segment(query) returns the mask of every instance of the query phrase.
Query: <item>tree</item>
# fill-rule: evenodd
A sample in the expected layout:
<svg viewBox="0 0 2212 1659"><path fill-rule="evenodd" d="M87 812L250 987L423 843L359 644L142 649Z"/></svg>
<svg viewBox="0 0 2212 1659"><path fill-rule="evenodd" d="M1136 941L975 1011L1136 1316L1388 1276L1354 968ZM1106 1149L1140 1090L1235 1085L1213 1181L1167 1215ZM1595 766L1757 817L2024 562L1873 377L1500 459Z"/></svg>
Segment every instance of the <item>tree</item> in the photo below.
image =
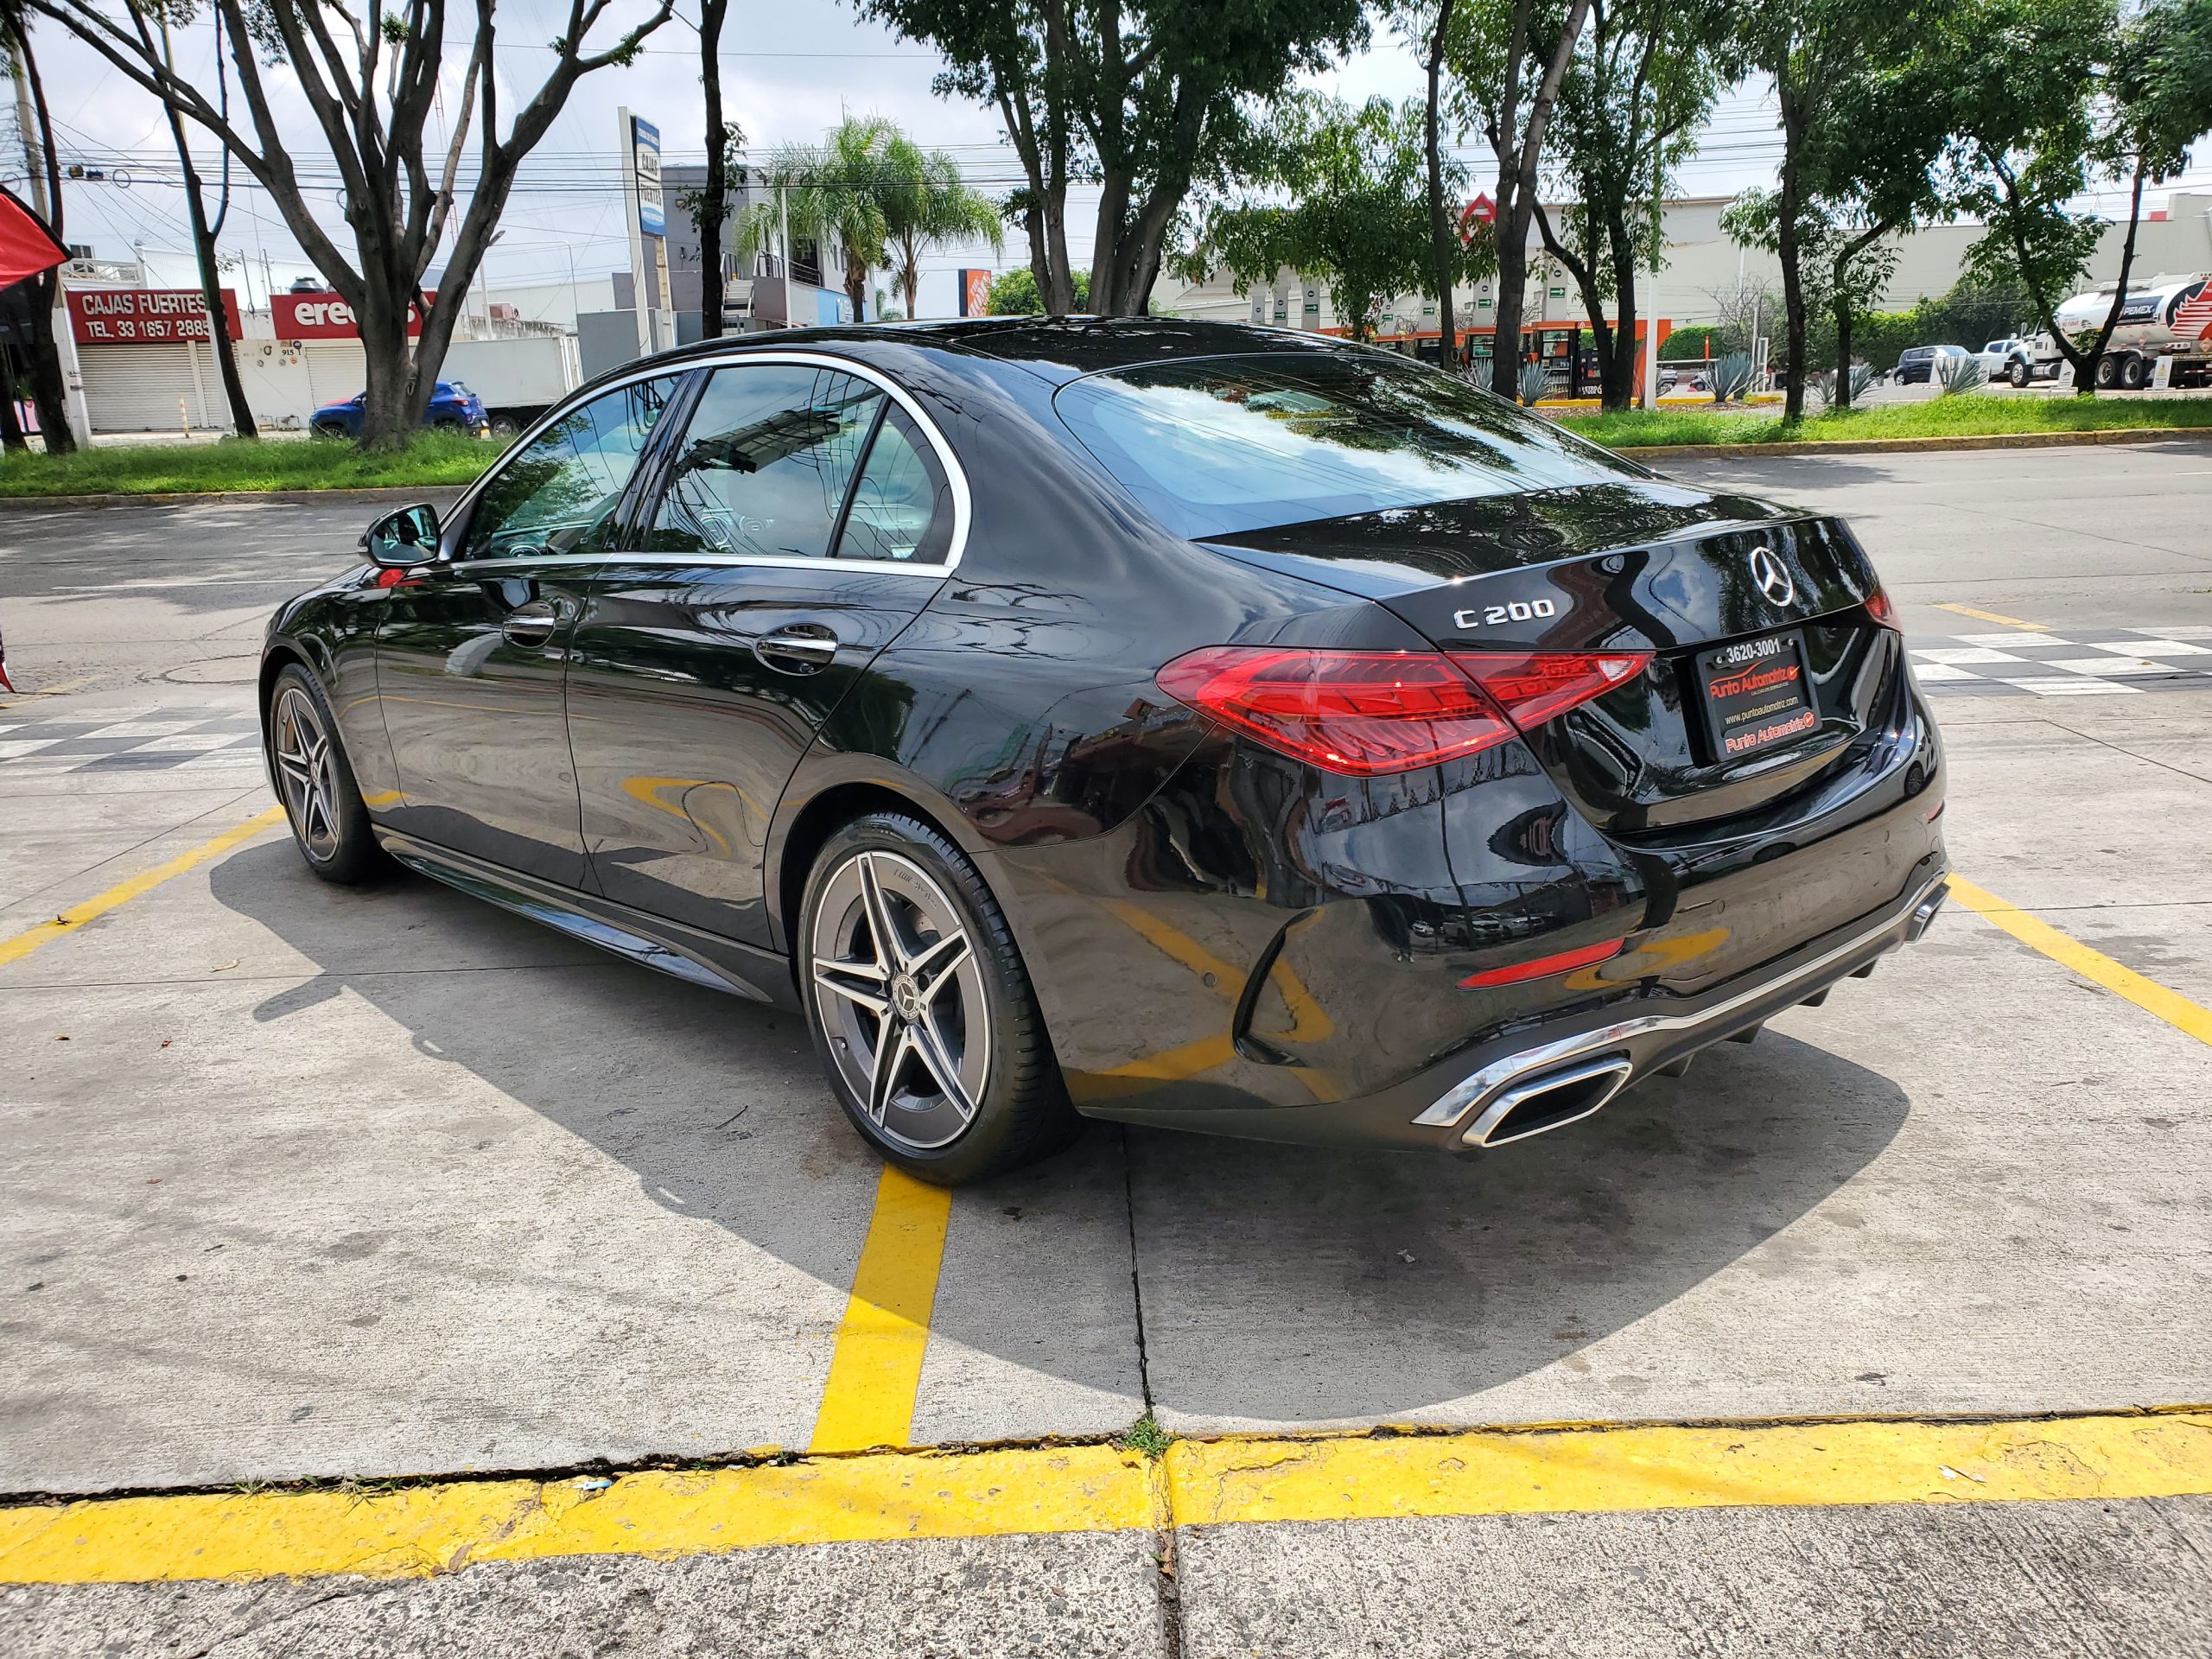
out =
<svg viewBox="0 0 2212 1659"><path fill-rule="evenodd" d="M28 298L33 402L48 454L72 454L77 447L69 424L65 387L53 333L53 317L60 289L56 270L48 270L21 285ZM0 8L0 34L10 55L21 64L32 100L40 165L32 182L48 227L58 243L64 240L65 220L59 167L43 85L21 7L10 0Z"/></svg>
<svg viewBox="0 0 2212 1659"><path fill-rule="evenodd" d="M210 224L182 118L174 105L165 105L165 113L178 156L204 306L209 326L208 337L229 408L234 436L246 440L258 439L258 426L244 390L221 298L219 252L215 243L220 224ZM165 67L175 72L169 21L177 0L169 0L168 6L154 13L160 35L160 55ZM221 13L216 13L219 102L227 108L227 76L221 65ZM145 12L134 7L131 15L143 47L153 49ZM186 10L177 13L180 21L188 21L190 0L186 0ZM226 214L228 205L226 188L222 210Z"/></svg>
<svg viewBox="0 0 2212 1659"><path fill-rule="evenodd" d="M1057 315L1074 308L1074 283L1066 237L1067 190L1080 177L1099 186L1089 306L1103 315L1141 315L1146 308L1173 224L1193 186L1217 175L1243 136L1246 102L1276 99L1300 72L1318 71L1368 36L1362 0L854 0L861 15L938 48L950 62L936 89L995 108L1025 172L1020 208L1043 308Z"/></svg>
<svg viewBox="0 0 2212 1659"><path fill-rule="evenodd" d="M944 150L925 152L902 134L887 149L882 201L893 280L904 298L906 317L918 316L921 257L929 250L949 241L982 240L997 254L1004 246L1003 224L996 204L964 183L957 163Z"/></svg>
<svg viewBox="0 0 2212 1659"><path fill-rule="evenodd" d="M1553 119L1552 168L1573 200L1557 227L1540 200L1534 215L1545 247L1576 282L1592 325L1604 408L1625 410L1633 394L1637 272L1657 268L1662 206L1674 167L1695 149L1695 134L1732 67L1715 48L1726 38L1723 0L1594 0L1589 24L1564 76ZM1617 321L1609 325L1604 310L1608 297L1614 302Z"/></svg>
<svg viewBox="0 0 2212 1659"><path fill-rule="evenodd" d="M760 175L772 194L750 206L736 225L736 251L747 257L780 243L787 233L839 250L843 267L843 285L856 321L863 313L868 270L885 264L889 225L886 205L891 192L888 156L892 144L903 139L897 126L885 117L847 117L818 144L785 144L772 152Z"/></svg>
<svg viewBox="0 0 2212 1659"><path fill-rule="evenodd" d="M729 0L700 0L699 36L707 144L704 181L692 213L700 238L702 288L701 331L703 338L719 338L724 331L723 313L728 287L722 271L722 232L728 213L728 186L734 152L743 146L743 134L736 124L724 120L718 58Z"/></svg>
<svg viewBox="0 0 2212 1659"><path fill-rule="evenodd" d="M1234 275L1239 294L1287 267L1325 283L1338 321L1356 340L1368 339L1383 307L1402 291L1421 289L1427 275L1428 205L1424 181L1424 109L1416 102L1398 109L1377 97L1358 110L1319 94L1306 92L1281 105L1268 129L1268 163L1257 181L1267 194L1225 201L1210 210L1190 245L1175 257L1176 268L1194 281L1222 268Z"/></svg>
<svg viewBox="0 0 2212 1659"><path fill-rule="evenodd" d="M672 0L664 0L599 52L586 48L613 0L568 0L550 72L500 136L498 101L506 77L493 71L495 0L474 0L474 31L441 175L434 181L424 151L425 130L443 94L448 16L445 0L406 0L358 16L340 0L216 0L251 122L245 130L147 44L132 0L20 0L75 33L133 84L213 135L270 196L302 251L353 313L364 350L367 389L360 441L375 448L404 443L419 423L478 268L496 232L519 166L560 114L577 81L590 72L628 62L671 15ZM298 137L278 118L303 101L337 168L350 253L315 216L292 156ZM477 133L474 185L456 219L455 181L473 124ZM454 238L435 294L425 299L422 284L449 229ZM180 0L173 18L190 16L191 0ZM410 348L410 323L419 323L420 337Z"/></svg>
<svg viewBox="0 0 2212 1659"><path fill-rule="evenodd" d="M1458 232L1457 217L1447 204L1442 130L1449 115L1446 68L1457 10L1457 0L1401 0L1395 10L1398 27L1423 62L1426 79L1422 138L1428 219L1429 266L1427 281L1437 303L1442 360L1450 365L1458 364L1459 342L1453 289L1468 264Z"/></svg>
<svg viewBox="0 0 2212 1659"><path fill-rule="evenodd" d="M1540 167L1559 90L1586 23L1591 0L1521 0L1465 11L1448 53L1465 97L1475 107L1497 167L1496 214L1491 231L1497 263L1493 391L1517 401L1521 334L1528 267L1527 246L1541 187Z"/></svg>
<svg viewBox="0 0 2212 1659"><path fill-rule="evenodd" d="M2179 170L2194 131L2176 134L2185 122L2186 100L2171 98L2171 82L2156 71L2162 45L2139 30L2158 29L2169 16L2186 22L2186 6L2156 6L2124 24L2113 0L1980 0L1962 6L1950 29L1929 45L1960 87L1953 105L1949 183L1955 203L1988 227L1967 254L1967 270L1983 281L2017 280L2026 291L2035 317L2075 372L2077 393L2093 397L2103 354L2126 299L2145 184ZM2056 311L2086 272L2107 226L2100 215L2078 210L2075 203L2099 178L2128 184L2130 205L2117 282L2101 324L2075 337L2059 328ZM1956 79L1984 70L2001 50L2008 70L1998 86Z"/></svg>
<svg viewBox="0 0 2212 1659"><path fill-rule="evenodd" d="M1024 316L1045 314L1033 270L1023 268L998 274L990 285L988 305L988 315ZM1090 277L1086 270L1075 271L1072 311L1079 313L1087 309Z"/></svg>

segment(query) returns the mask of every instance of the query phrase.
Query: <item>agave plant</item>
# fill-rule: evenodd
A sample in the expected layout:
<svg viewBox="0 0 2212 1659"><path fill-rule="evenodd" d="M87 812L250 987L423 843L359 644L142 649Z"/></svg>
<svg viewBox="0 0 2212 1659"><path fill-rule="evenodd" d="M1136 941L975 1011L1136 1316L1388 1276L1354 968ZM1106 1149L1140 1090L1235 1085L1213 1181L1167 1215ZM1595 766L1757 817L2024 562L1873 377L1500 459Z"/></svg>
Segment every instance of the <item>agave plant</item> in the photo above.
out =
<svg viewBox="0 0 2212 1659"><path fill-rule="evenodd" d="M1935 372L1941 383L1940 396L1951 396L1973 391L1987 385L1987 372L1979 358L1968 355L1955 356L1944 355L1935 359Z"/></svg>
<svg viewBox="0 0 2212 1659"><path fill-rule="evenodd" d="M1808 372L1806 379L1807 391L1824 407L1833 407L1836 382L1835 372L1831 370Z"/></svg>
<svg viewBox="0 0 2212 1659"><path fill-rule="evenodd" d="M1748 353L1734 353L1723 357L1715 364L1711 382L1715 403L1740 401L1751 386L1754 372L1752 360Z"/></svg>
<svg viewBox="0 0 2212 1659"><path fill-rule="evenodd" d="M1852 404L1855 407L1860 404L1872 384L1873 372L1871 365L1860 361L1851 364L1849 373L1849 383Z"/></svg>
<svg viewBox="0 0 2212 1659"><path fill-rule="evenodd" d="M1540 401L1546 389L1547 375L1545 366L1541 360L1532 359L1521 364L1518 377L1518 388L1521 403L1525 406L1533 407Z"/></svg>

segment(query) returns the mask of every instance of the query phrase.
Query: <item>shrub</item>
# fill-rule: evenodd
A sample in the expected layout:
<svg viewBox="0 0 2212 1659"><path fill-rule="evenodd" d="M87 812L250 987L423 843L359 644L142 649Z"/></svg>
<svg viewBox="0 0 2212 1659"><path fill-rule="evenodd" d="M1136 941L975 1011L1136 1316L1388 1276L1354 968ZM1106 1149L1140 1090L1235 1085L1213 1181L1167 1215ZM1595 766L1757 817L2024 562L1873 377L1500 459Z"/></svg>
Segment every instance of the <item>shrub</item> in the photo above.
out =
<svg viewBox="0 0 2212 1659"><path fill-rule="evenodd" d="M1518 378L1518 387L1521 403L1524 405L1532 407L1538 403L1545 391L1547 377L1545 367L1541 361L1532 359L1520 365Z"/></svg>
<svg viewBox="0 0 2212 1659"><path fill-rule="evenodd" d="M1987 372L1979 358L1972 356L1943 356L1935 359L1935 372L1941 384L1940 396L1948 397L1973 391L1987 385Z"/></svg>
<svg viewBox="0 0 2212 1659"><path fill-rule="evenodd" d="M1721 358L1714 365L1712 374L1713 399L1717 403L1740 401L1751 387L1754 374L1752 359L1748 353L1734 353Z"/></svg>

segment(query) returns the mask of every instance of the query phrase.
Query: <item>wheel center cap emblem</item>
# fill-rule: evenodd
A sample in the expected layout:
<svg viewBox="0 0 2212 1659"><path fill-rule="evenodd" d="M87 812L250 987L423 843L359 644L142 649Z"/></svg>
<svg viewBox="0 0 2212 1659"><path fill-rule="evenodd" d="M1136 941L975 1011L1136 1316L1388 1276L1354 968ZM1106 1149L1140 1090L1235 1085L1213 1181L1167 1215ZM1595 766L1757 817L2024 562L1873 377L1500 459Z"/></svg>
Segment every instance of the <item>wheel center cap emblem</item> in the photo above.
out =
<svg viewBox="0 0 2212 1659"><path fill-rule="evenodd" d="M919 988L911 976L902 974L893 978L890 988L890 998L893 1007L900 1019L911 1023L917 1021L923 1016L924 1001Z"/></svg>

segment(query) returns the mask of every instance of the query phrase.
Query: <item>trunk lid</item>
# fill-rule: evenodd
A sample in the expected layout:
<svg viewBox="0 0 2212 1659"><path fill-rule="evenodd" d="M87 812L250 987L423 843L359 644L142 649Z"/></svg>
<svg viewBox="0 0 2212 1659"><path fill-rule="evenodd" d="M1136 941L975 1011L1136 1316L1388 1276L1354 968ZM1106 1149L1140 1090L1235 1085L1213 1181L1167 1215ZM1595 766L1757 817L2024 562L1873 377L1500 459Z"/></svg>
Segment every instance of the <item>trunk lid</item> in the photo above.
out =
<svg viewBox="0 0 2212 1659"><path fill-rule="evenodd" d="M1655 658L1646 672L1528 734L1531 748L1562 791L1592 822L1614 835L1659 834L1754 812L1840 766L1901 715L1902 640L1866 609L1878 586L1865 555L1840 520L1657 480L1618 480L1570 488L1482 498L1266 529L1207 542L1229 555L1376 600L1446 652L1650 650ZM1732 658L1761 664L1787 698L1802 693L1809 708L1769 717L1792 728L1748 753L1731 753L1719 692L1754 688L1726 706L1759 708L1761 679L1724 681Z"/></svg>

